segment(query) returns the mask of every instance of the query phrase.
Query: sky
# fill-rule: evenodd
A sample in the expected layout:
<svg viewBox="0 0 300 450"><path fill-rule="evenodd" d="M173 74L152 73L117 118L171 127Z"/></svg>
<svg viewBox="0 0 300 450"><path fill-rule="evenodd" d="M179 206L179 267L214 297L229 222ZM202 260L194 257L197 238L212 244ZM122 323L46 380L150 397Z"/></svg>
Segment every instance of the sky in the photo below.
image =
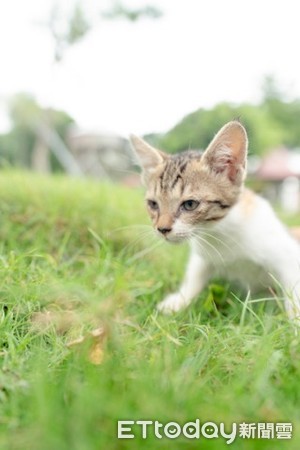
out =
<svg viewBox="0 0 300 450"><path fill-rule="evenodd" d="M141 7L147 4L155 5L164 13L162 18L155 20L145 19L132 23L121 20L105 21L100 19L100 11L106 10L113 4L112 0L86 0L82 3L87 16L93 25L92 30L80 43L67 50L62 61L58 63L54 61L54 44L46 25L55 0L11 0L2 3L0 17L0 132L7 130L9 126L6 105L10 97L19 92L27 92L33 94L42 106L63 109L75 119L81 129L121 134L125 136L131 133L142 134L167 131L187 114L201 107L209 108L222 101L235 103L246 102L258 103L261 97L261 88L264 77L271 74L276 77L281 87L289 93L289 99L300 97L300 75L299 52L300 33L299 18L299 1L292 0L122 0L127 7ZM68 14L76 0L60 0L59 4L62 11Z"/></svg>

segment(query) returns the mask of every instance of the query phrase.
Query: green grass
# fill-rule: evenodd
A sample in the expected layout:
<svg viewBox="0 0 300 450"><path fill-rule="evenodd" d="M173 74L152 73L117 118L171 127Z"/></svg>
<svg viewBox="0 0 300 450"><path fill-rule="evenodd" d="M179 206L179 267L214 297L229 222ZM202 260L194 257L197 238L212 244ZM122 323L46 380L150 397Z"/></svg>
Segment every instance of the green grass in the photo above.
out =
<svg viewBox="0 0 300 450"><path fill-rule="evenodd" d="M224 438L191 440L182 437L175 440L149 438L143 441L139 428L133 427L137 439L117 440L117 421L152 419L165 423L175 421L182 424L198 418L202 421L224 422L229 427L232 422L293 422L293 440L237 439L230 447L238 449L300 449L300 340L275 302L242 303L246 295L232 290L225 284L213 283L190 309L174 317L164 317L156 313L155 305L164 295L178 287L187 255L187 248L163 245L147 254L142 253L149 243L147 237L137 241L139 229L130 225L147 223L141 192L107 184L61 177L46 178L24 173L2 172L0 178L1 219L0 224L0 290L1 298L0 321L0 449L25 450L168 449L228 449ZM101 365L92 364L90 360L93 338L86 339L83 344L70 347L66 344L100 326L105 328L105 339L101 344L104 356ZM43 320L48 310L54 318L47 327Z"/></svg>

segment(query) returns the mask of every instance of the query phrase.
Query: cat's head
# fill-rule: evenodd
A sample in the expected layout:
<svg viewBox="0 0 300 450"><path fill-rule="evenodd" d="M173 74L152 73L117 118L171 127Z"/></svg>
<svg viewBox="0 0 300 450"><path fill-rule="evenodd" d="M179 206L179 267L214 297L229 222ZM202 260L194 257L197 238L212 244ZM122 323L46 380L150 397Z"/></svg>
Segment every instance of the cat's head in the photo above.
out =
<svg viewBox="0 0 300 450"><path fill-rule="evenodd" d="M246 172L246 163L248 142L246 130L238 121L233 121L226 124L218 133L204 152L188 151L174 155L170 155L154 148L140 138L131 135L131 142L142 170L142 179L146 189L146 202L148 211L154 227L158 234L171 242L179 242L191 237L196 230L202 227L207 227L220 221L227 215L231 208L238 200L243 184Z"/></svg>

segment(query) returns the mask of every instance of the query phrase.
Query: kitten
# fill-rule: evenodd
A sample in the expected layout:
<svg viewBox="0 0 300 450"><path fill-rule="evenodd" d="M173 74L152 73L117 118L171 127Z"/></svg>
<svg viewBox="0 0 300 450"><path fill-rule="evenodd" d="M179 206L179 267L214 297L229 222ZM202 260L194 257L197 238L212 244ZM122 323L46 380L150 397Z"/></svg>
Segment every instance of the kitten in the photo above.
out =
<svg viewBox="0 0 300 450"><path fill-rule="evenodd" d="M176 312L188 306L195 297L199 294L210 278L216 275L241 282L249 289L280 285L284 292L285 306L288 316L292 319L300 318L300 245L290 234L277 217L267 201L244 187L248 141L246 131L239 121L233 121L226 124L218 133L204 152L188 151L174 155L168 155L154 148L138 137L131 135L131 142L142 170L142 179L146 189L146 200L148 211L156 231L162 238L171 243L190 241L191 253L184 279L179 291L169 295L158 305L158 309L165 313Z"/></svg>

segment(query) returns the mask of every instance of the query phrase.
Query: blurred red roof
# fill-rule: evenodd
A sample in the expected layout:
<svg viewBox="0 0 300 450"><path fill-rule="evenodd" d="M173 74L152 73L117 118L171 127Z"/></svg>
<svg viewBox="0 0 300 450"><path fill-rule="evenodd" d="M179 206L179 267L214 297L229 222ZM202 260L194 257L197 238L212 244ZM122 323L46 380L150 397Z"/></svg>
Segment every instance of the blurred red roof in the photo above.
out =
<svg viewBox="0 0 300 450"><path fill-rule="evenodd" d="M257 177L266 180L270 180L279 181L292 176L300 177L300 152L296 150L291 151L285 147L276 149L264 157L256 173Z"/></svg>

